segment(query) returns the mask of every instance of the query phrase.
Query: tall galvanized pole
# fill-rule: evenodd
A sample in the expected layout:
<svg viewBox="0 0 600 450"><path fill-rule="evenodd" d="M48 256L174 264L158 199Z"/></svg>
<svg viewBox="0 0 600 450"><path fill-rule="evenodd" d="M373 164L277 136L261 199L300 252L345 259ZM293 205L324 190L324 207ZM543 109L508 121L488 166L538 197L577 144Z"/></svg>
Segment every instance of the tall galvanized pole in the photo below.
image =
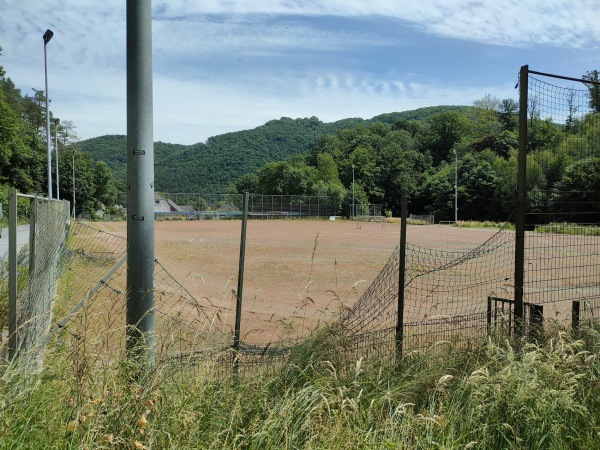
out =
<svg viewBox="0 0 600 450"><path fill-rule="evenodd" d="M241 232L240 251L239 261L238 280L237 293L236 310L234 336L233 349L234 347L234 374L237 376L239 368L239 356L241 325L241 318L243 295L244 272L245 262L246 233L248 212L249 194L247 191L244 195L243 206L243 211Z"/></svg>
<svg viewBox="0 0 600 450"><path fill-rule="evenodd" d="M55 127L55 153L56 159L55 163L56 169L56 197L59 201L60 199L60 190L59 183L60 185L59 172L59 163L58 140L58 126L60 121L59 117L54 119Z"/></svg>
<svg viewBox="0 0 600 450"><path fill-rule="evenodd" d="M355 210L355 188L354 169L354 165L352 165L352 213L351 211L352 220L355 220L355 215L356 217Z"/></svg>
<svg viewBox="0 0 600 450"><path fill-rule="evenodd" d="M528 66L526 65L521 67L519 78L520 93L519 106L519 140L518 159L517 188L515 257L515 277L514 296L515 336L520 337L523 323L524 312L523 307L525 255L525 225L526 203L526 167L527 145L527 120L528 98L528 79L529 73Z"/></svg>
<svg viewBox="0 0 600 450"><path fill-rule="evenodd" d="M457 151L458 150L454 149L455 159L455 167L454 188L454 194L455 198L454 207L455 211L454 220L455 218L454 223L457 227L458 225L458 176L457 178L458 172L458 160Z"/></svg>
<svg viewBox="0 0 600 450"><path fill-rule="evenodd" d="M395 338L396 346L396 353L398 361L402 355L404 335L403 331L404 311L404 290L405 282L406 260L406 242L407 220L407 198L403 196L401 206L401 220L400 237L399 260L399 265L397 317L396 334Z"/></svg>
<svg viewBox="0 0 600 450"><path fill-rule="evenodd" d="M76 216L76 193L75 162L75 151L73 148L72 153L72 179L73 189L72 187L73 192L72 199L73 199L72 216L74 220Z"/></svg>
<svg viewBox="0 0 600 450"><path fill-rule="evenodd" d="M154 366L155 321L154 311L154 176L152 64L152 12L151 0L127 0L126 20L127 24L127 173L128 204L127 213L127 251L128 255L127 286L127 310L126 314L127 334L127 348L129 357L140 364L141 369Z"/></svg>
<svg viewBox="0 0 600 450"><path fill-rule="evenodd" d="M48 86L47 54L47 45L53 36L53 32L49 29L47 29L43 36L44 44L44 56L45 78L45 87L46 119L47 154L47 176L48 180L47 197L52 199L52 169L51 165L52 157L51 146L50 123L49 105Z"/></svg>

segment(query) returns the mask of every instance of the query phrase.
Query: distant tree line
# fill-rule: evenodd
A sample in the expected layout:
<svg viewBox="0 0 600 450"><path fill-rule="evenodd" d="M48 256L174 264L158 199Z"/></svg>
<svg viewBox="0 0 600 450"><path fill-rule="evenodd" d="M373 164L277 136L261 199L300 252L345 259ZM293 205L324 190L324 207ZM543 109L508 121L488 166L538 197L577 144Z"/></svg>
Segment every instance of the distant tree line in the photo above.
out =
<svg viewBox="0 0 600 450"><path fill-rule="evenodd" d="M233 190L240 192L248 191L263 194L332 195L339 199L340 212L348 213L353 196L361 202L381 204L388 214L399 215L402 196L407 196L412 213L432 213L440 220L452 220L454 216L454 179L456 170L458 177L459 220L507 220L514 210L517 174L518 120L519 104L511 99L500 99L487 95L465 111L448 110L430 115L421 120L400 118L393 121L365 123L319 138L308 154L277 162L269 162L255 172L245 174L236 181ZM567 204L576 200L582 192L600 199L600 143L597 125L592 127L598 113L598 85L589 84L591 114L579 119L569 114L566 123L556 123L550 118L541 118L534 107L530 113L529 127L527 188L531 211L542 210L550 205ZM598 71L586 73L584 80L597 81Z"/></svg>
<svg viewBox="0 0 600 450"><path fill-rule="evenodd" d="M254 129L213 136L203 143L187 145L155 142L155 189L160 192L221 193L243 193L328 196L339 214L350 214L351 203L380 204L388 214L399 215L402 196L408 197L411 213L432 213L440 220L452 220L454 216L454 176L457 171L459 220L505 220L513 213L516 185L519 104L513 99L499 99L487 94L470 106L438 106L376 116L371 119L350 118L326 124L315 117L300 119L283 118L270 121ZM583 118L574 108L562 124L540 115L533 104L530 109L527 188L531 211L575 200L581 191L600 197L598 160L600 140L593 125L600 107L599 73L595 69L582 76L588 81L590 114ZM32 95L22 95L1 69L0 76L0 199L5 199L8 186L16 186L20 191L44 193L46 184L45 99L42 91L34 90ZM75 161L77 212L92 212L102 204L110 208L117 200L117 193L125 190L126 162L126 136L103 136L78 142L72 122L52 120L52 135L59 134L61 196L72 200L72 168ZM118 202L123 204L125 197L119 195Z"/></svg>

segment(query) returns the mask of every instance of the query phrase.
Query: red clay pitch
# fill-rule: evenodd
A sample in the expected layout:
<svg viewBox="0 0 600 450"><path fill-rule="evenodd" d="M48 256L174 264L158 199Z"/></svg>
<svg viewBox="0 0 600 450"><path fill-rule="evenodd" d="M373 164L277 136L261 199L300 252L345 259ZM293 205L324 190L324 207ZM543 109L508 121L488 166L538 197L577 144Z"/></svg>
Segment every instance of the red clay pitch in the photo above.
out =
<svg viewBox="0 0 600 450"><path fill-rule="evenodd" d="M361 223L359 228L355 222L339 220L250 220L248 224L243 293L242 336L246 342L263 343L288 337L298 337L307 333L320 323L331 321L342 307L351 307L379 273L399 242L399 223ZM201 303L214 313L219 309L219 316L226 329L232 328L234 323L241 230L241 220L208 220L204 221L155 221L155 256L165 269ZM497 231L493 229L468 229L443 225L408 226L407 239L409 243L429 248L449 250L471 250L491 237ZM103 230L125 236L126 222L100 223Z"/></svg>

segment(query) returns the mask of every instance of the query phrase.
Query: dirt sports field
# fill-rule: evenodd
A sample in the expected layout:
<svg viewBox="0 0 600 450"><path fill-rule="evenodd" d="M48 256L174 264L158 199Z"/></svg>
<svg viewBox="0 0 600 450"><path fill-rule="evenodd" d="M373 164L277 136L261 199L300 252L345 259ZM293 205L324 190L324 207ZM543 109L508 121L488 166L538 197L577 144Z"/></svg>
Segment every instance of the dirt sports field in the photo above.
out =
<svg viewBox="0 0 600 450"><path fill-rule="evenodd" d="M331 321L343 306L351 307L377 275L399 242L400 223L362 223L360 229L355 222L320 220L252 220L248 222L243 297L242 334L246 342L263 343L288 337L300 337L320 323ZM155 221L155 256L170 274L209 310L220 311L220 317L226 328L234 326L235 297L231 292L236 290L240 248L241 220L208 220L204 221ZM430 248L450 250L469 250L484 242L497 231L490 229L467 229L441 225L419 226L408 226L407 239L409 243ZM104 230L121 236L126 236L126 222L100 223Z"/></svg>

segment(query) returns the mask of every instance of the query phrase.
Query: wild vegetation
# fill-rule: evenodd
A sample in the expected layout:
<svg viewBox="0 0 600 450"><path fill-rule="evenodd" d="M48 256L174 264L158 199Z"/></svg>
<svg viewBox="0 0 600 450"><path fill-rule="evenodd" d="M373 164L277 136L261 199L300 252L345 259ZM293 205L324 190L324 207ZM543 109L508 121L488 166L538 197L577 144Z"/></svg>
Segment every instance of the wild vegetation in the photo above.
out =
<svg viewBox="0 0 600 450"><path fill-rule="evenodd" d="M289 448L374 449L407 448L483 448L562 449L598 448L600 444L599 363L600 335L592 329L581 333L577 340L557 328L536 344L519 345L518 351L509 341L474 344L467 352L444 342L427 352L407 354L399 364L343 357L334 334L317 333L297 350L285 365L264 366L242 373L236 382L224 366L200 359L175 366L163 361L145 378L133 380L129 363L101 351L91 343L66 335L51 346L43 373L24 378L15 365L0 365L0 448L120 448L143 449L228 448L239 449Z"/></svg>

